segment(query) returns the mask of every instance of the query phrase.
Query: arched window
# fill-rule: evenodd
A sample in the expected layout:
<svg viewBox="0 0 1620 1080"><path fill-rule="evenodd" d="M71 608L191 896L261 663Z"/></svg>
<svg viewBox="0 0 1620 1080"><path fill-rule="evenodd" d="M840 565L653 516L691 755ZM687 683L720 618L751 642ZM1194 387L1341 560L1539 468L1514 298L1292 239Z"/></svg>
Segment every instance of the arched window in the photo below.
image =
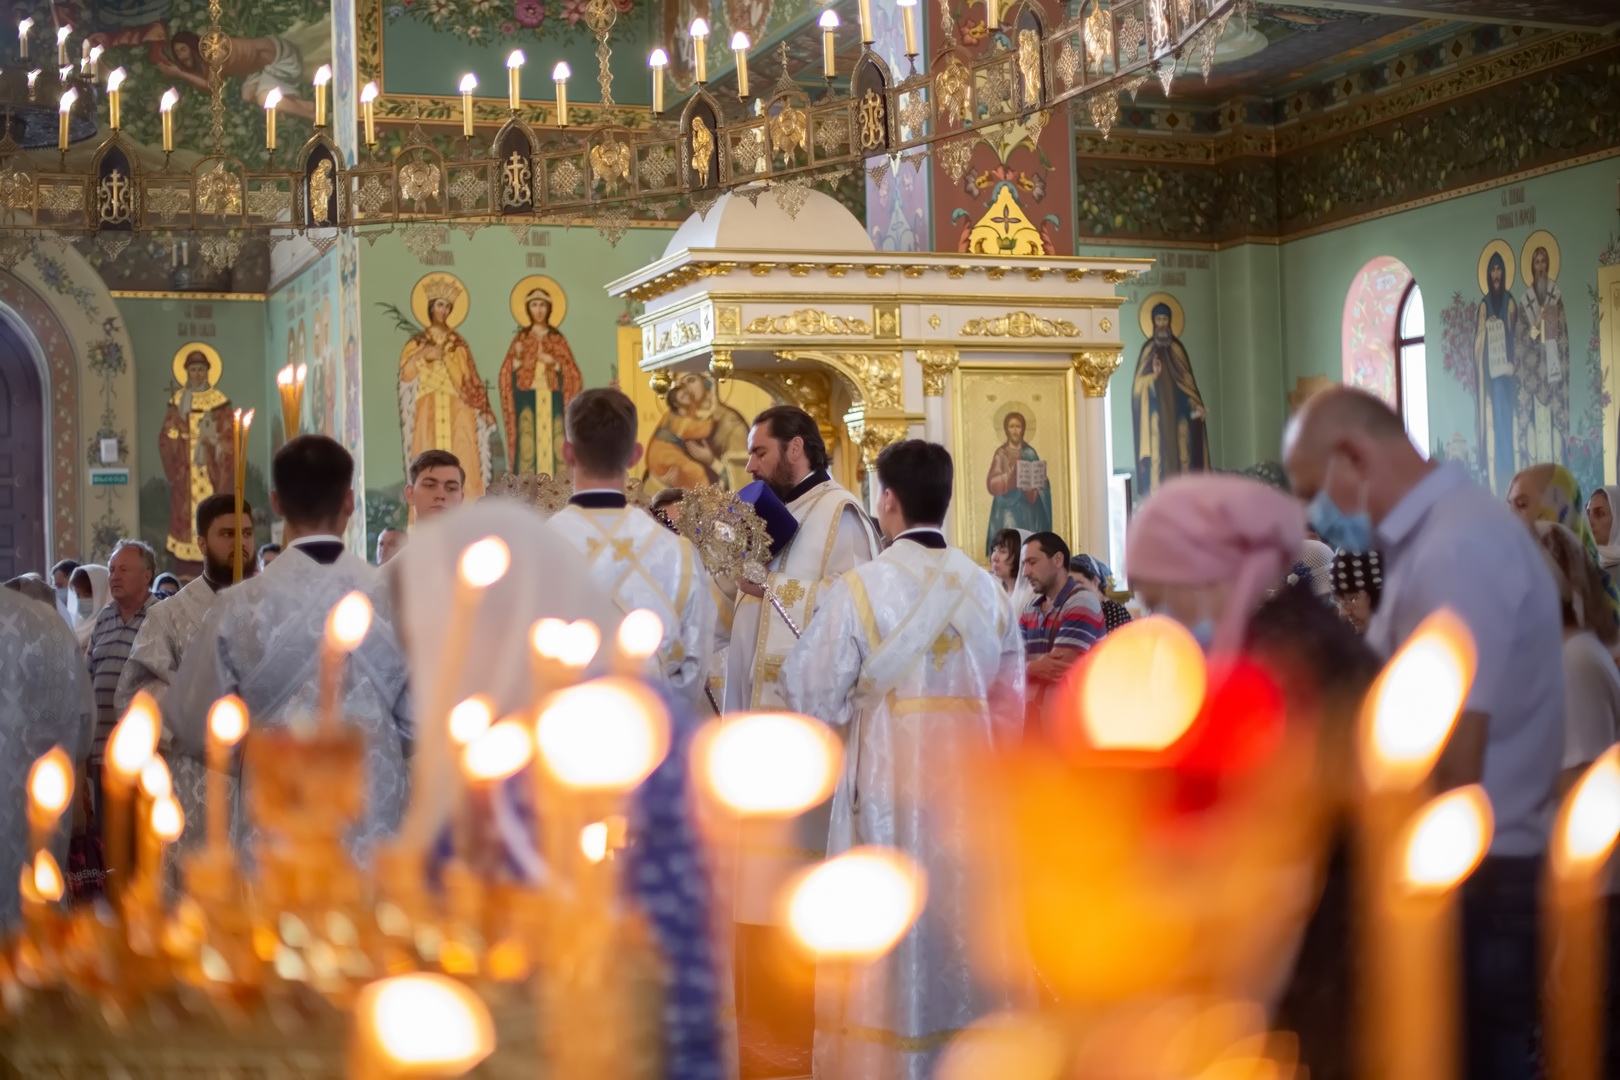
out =
<svg viewBox="0 0 1620 1080"><path fill-rule="evenodd" d="M1425 320L1421 290L1414 279L1408 284L1400 302L1395 344L1398 406L1409 437L1424 456L1429 454L1429 442L1425 332Z"/></svg>

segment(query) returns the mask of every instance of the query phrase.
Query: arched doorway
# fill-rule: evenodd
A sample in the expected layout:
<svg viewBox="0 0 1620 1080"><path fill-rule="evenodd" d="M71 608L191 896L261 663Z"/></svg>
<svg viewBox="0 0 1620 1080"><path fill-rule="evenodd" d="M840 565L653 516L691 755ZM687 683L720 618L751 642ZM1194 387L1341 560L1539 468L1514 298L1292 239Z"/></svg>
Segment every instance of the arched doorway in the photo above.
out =
<svg viewBox="0 0 1620 1080"><path fill-rule="evenodd" d="M45 572L45 566L44 401L42 379L32 354L12 328L0 320L0 580L31 571Z"/></svg>

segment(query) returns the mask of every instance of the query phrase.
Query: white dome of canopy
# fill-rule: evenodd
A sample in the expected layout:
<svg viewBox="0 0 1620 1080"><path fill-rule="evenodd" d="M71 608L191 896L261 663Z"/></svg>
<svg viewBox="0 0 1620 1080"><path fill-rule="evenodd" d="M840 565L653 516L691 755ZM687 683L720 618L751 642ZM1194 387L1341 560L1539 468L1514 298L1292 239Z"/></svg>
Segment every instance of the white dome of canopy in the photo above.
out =
<svg viewBox="0 0 1620 1080"><path fill-rule="evenodd" d="M755 201L730 193L723 193L705 216L692 213L674 234L665 249L665 257L690 249L727 249L822 252L871 252L876 250L862 223L836 199L815 189L807 189L803 206L795 217L790 217L778 206L776 196L767 190Z"/></svg>

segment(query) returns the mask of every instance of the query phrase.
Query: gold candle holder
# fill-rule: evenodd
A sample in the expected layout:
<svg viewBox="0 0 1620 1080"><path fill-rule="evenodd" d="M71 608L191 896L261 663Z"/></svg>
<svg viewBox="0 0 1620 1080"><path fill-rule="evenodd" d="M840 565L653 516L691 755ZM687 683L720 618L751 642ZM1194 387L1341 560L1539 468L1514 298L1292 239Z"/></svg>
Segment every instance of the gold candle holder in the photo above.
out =
<svg viewBox="0 0 1620 1080"><path fill-rule="evenodd" d="M664 108L664 90L665 70L668 64L668 56L665 50L661 48L655 48L650 54L648 63L652 73L652 111L655 115L661 114Z"/></svg>
<svg viewBox="0 0 1620 1080"><path fill-rule="evenodd" d="M710 32L708 24L702 17L694 19L690 26L690 35L693 40L694 49L695 81L699 84L707 83L707 66L706 43Z"/></svg>
<svg viewBox="0 0 1620 1080"><path fill-rule="evenodd" d="M552 76L556 87L557 120L559 127L567 127L569 123L568 116L567 82L571 75L571 69L566 61L559 61L553 70Z"/></svg>
<svg viewBox="0 0 1620 1080"><path fill-rule="evenodd" d="M463 76L459 84L459 92L462 98L462 108L463 134L465 138L471 138L473 134L473 109L472 94L478 83L475 75L469 73Z"/></svg>
<svg viewBox="0 0 1620 1080"><path fill-rule="evenodd" d="M107 88L109 115L109 127L115 131L121 129L121 85L126 77L125 68L119 67L110 72L107 79Z"/></svg>
<svg viewBox="0 0 1620 1080"><path fill-rule="evenodd" d="M68 149L69 137L70 114L78 95L76 88L70 87L62 92L59 107L59 150L64 152Z"/></svg>
<svg viewBox="0 0 1620 1080"><path fill-rule="evenodd" d="M514 114L521 110L521 72L526 59L525 55L521 49L511 51L506 62L509 78L508 94L509 102L509 108Z"/></svg>
<svg viewBox="0 0 1620 1080"><path fill-rule="evenodd" d="M332 76L332 70L330 65L323 65L318 68L313 77L315 115L313 124L317 128L325 128L327 124L327 88Z"/></svg>
<svg viewBox="0 0 1620 1080"><path fill-rule="evenodd" d="M733 36L730 43L733 52L736 65L738 94L739 99L746 99L749 95L748 67L747 53L752 44L747 35L741 31L736 31Z"/></svg>
<svg viewBox="0 0 1620 1080"><path fill-rule="evenodd" d="M833 79L836 74L835 49L835 34L840 25L840 20L835 10L829 9L820 15L819 24L822 31L822 44L823 74L826 79Z"/></svg>
<svg viewBox="0 0 1620 1080"><path fill-rule="evenodd" d="M360 96L363 115L365 144L369 147L374 147L377 142L375 126L375 101L379 93L378 83L370 82L363 89Z"/></svg>
<svg viewBox="0 0 1620 1080"><path fill-rule="evenodd" d="M163 93L160 103L160 110L162 133L162 149L167 154L172 153L174 147L173 110L178 100L178 91L171 87Z"/></svg>

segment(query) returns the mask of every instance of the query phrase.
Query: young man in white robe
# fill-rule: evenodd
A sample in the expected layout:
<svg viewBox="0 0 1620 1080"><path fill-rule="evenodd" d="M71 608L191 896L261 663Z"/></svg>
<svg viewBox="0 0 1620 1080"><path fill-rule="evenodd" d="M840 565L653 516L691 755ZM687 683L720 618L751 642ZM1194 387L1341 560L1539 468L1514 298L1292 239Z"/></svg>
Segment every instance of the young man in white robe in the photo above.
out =
<svg viewBox="0 0 1620 1080"><path fill-rule="evenodd" d="M120 676L114 699L115 710L122 715L137 692L144 690L161 705L189 645L216 599L233 584L235 549L240 548L244 580L258 573L253 541L252 508L244 501L240 525L236 514L234 493L214 493L197 504L194 526L203 558L203 572L168 600L151 608L138 633ZM187 840L202 835L206 810L206 767L192 758L174 753L172 733L166 729L159 744L172 773L175 794L185 816Z"/></svg>
<svg viewBox="0 0 1620 1080"><path fill-rule="evenodd" d="M1025 964L1011 913L993 902L999 875L969 843L962 789L967 776L1001 746L1016 745L1023 725L1024 650L1018 622L1002 587L963 552L948 546L941 530L952 492L953 468L948 450L936 444L911 439L886 448L877 458L878 519L891 546L876 559L846 574L826 591L814 618L783 667L787 707L818 718L844 733L847 766L833 796L828 856L865 844L897 849L927 873L927 903L916 925L885 958L846 978L818 979L814 1060L815 1076L925 1080L954 1034L988 1014L1026 1001ZM969 960L995 959L1001 979L993 986Z"/></svg>
<svg viewBox="0 0 1620 1080"><path fill-rule="evenodd" d="M404 658L395 633L390 599L378 570L344 547L341 537L354 511L353 459L340 444L322 435L302 435L282 446L272 462L272 510L284 518L284 551L263 573L217 598L182 661L162 708L178 752L206 761L207 711L218 697L234 693L242 698L250 712L250 730L241 780L245 789L253 783L252 730L317 723L320 650L328 613L348 592L360 591L370 599L374 612L367 635L345 662L340 705L344 722L358 726L367 734L367 793L363 815L349 838L351 849L362 859L376 842L397 830L406 801L410 711Z"/></svg>
<svg viewBox="0 0 1620 1080"><path fill-rule="evenodd" d="M82 801L95 712L90 680L74 634L54 608L12 589L0 589L0 703L0 784L9 795L0 805L0 928L15 929L20 920L19 880L23 863L31 857L26 790L27 774L36 759L58 744L66 751L76 771L75 805ZM59 826L51 847L60 867L66 872L70 809Z"/></svg>
<svg viewBox="0 0 1620 1080"><path fill-rule="evenodd" d="M565 415L564 459L572 472L574 493L565 508L552 517L549 524L586 557L595 582L608 592L622 615L641 608L653 611L663 622L664 635L655 658L656 669L673 693L699 708L699 715L709 712L704 696L715 633L716 607L707 576L692 543L670 531L647 511L628 505L624 491L629 470L640 461L644 448L636 441L637 413L634 403L616 388L586 389L569 402Z"/></svg>

